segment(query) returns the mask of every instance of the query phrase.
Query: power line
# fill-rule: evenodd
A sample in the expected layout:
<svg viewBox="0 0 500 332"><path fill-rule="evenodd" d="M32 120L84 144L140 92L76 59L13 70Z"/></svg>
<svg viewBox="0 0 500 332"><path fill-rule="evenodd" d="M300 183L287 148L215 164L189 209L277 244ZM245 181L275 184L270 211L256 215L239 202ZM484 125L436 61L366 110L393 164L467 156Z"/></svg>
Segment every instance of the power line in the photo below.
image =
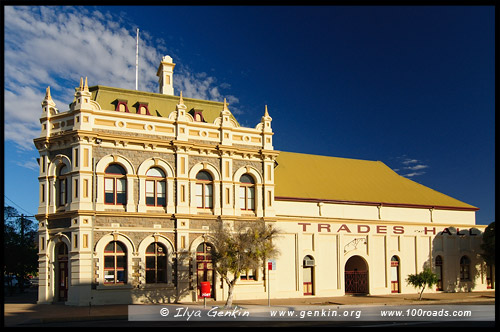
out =
<svg viewBox="0 0 500 332"><path fill-rule="evenodd" d="M26 210L17 204L9 198L4 194L5 199L6 198L13 204L20 209L27 213L29 214L27 215L35 215L31 213Z"/></svg>

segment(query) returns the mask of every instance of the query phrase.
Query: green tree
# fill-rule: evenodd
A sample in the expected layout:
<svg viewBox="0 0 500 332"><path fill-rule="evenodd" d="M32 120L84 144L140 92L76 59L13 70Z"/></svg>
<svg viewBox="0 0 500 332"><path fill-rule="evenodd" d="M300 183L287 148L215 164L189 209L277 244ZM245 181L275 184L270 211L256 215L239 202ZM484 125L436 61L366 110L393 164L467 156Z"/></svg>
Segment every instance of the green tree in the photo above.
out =
<svg viewBox="0 0 500 332"><path fill-rule="evenodd" d="M37 273L38 263L38 249L36 243L37 234L36 223L24 216L19 214L15 208L8 206L4 208L4 275L14 276L18 279L20 290L24 291L24 281L29 274L33 275Z"/></svg>
<svg viewBox="0 0 500 332"><path fill-rule="evenodd" d="M489 266L495 266L495 222L492 222L484 231L482 239L481 248L483 251L480 255Z"/></svg>
<svg viewBox="0 0 500 332"><path fill-rule="evenodd" d="M238 223L235 229L231 229L221 223L216 226L212 233L214 240L215 251L212 254L215 269L227 284L229 288L225 308L231 308L233 299L234 288L240 277L242 271L261 268L265 261L278 255L278 251L273 241L278 234L277 229L262 222L249 222L247 223Z"/></svg>
<svg viewBox="0 0 500 332"><path fill-rule="evenodd" d="M408 274L407 283L415 287L416 288L421 288L419 299L420 300L422 300L422 296L425 288L427 285L429 288L438 283L438 279L437 275L432 272L429 268L426 268L425 270L417 274L409 275Z"/></svg>

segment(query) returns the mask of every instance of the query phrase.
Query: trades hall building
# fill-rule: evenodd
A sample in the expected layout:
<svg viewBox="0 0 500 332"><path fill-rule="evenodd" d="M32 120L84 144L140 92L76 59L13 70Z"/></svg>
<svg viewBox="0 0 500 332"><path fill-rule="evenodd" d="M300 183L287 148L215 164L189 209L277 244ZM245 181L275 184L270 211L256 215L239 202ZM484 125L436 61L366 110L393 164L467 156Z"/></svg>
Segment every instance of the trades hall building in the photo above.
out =
<svg viewBox="0 0 500 332"><path fill-rule="evenodd" d="M202 280L212 284L212 298L221 301L227 298L227 286L217 274L212 264L211 226L222 222L232 227L242 222L266 222L281 231L275 243L280 252L271 272L264 261L261 269L244 271L235 288L234 299L266 299L271 285L270 298L324 297L351 294L371 294L412 293L417 291L404 280L428 267L438 275L439 283L432 291L457 292L493 288L494 272L479 256L482 236L485 226L475 225L475 207L402 177L381 162L285 152L274 149L271 111L263 107L261 120L253 128L240 126L227 103L194 99L173 93L173 58L164 56L158 68L159 93L154 93L96 85L90 86L82 79L68 108L60 111L52 100L49 87L42 102L41 133L34 143L39 152L39 205L37 217L39 224L39 303L64 302L69 305L128 303L167 303L199 300Z"/></svg>

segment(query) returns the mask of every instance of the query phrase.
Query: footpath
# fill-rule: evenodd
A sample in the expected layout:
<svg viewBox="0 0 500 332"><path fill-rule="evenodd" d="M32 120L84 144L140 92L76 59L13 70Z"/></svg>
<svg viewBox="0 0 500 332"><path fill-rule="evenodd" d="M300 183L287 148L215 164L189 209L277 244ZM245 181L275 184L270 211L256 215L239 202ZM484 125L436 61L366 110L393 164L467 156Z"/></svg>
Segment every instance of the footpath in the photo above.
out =
<svg viewBox="0 0 500 332"><path fill-rule="evenodd" d="M63 304L37 304L37 291L35 287L20 294L4 295L4 326L21 326L25 324L42 324L56 322L63 322L109 320L117 319L122 320L128 320L128 305L124 304L120 305L78 306L67 306ZM426 305L495 305L495 290L490 291L459 293L424 293L422 301L418 301L418 294L396 294L390 295L362 296L318 297L308 297L292 299L271 299L271 306L286 306L292 308L296 306L319 306L332 305L341 306L364 305L385 305L392 306L415 305L421 306ZM261 300L234 300L232 305L245 306L268 306L268 299ZM223 306L225 302L207 300L206 306ZM187 306L203 306L203 301L196 303L181 303Z"/></svg>

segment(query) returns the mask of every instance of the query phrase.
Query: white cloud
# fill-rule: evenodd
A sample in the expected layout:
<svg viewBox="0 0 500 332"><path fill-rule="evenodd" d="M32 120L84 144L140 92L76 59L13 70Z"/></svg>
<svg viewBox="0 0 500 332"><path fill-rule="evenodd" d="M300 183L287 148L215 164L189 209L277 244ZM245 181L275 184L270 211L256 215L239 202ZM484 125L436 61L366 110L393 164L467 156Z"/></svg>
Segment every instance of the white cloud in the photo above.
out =
<svg viewBox="0 0 500 332"><path fill-rule="evenodd" d="M36 161L30 160L29 161L23 162L16 162L17 165L21 167L27 168L28 169L33 170L38 172L40 167L38 163Z"/></svg>
<svg viewBox="0 0 500 332"><path fill-rule="evenodd" d="M407 177L413 177L425 174L425 172L413 172L411 173L405 174L402 176Z"/></svg>
<svg viewBox="0 0 500 332"><path fill-rule="evenodd" d="M427 165L420 164L413 166L405 167L405 169L414 170L418 170L428 168L428 166Z"/></svg>
<svg viewBox="0 0 500 332"><path fill-rule="evenodd" d="M407 158L401 162L406 165L414 163L418 163L418 160L414 159L412 159Z"/></svg>
<svg viewBox="0 0 500 332"><path fill-rule="evenodd" d="M4 35L5 55L5 139L15 142L20 149L33 149L33 139L38 136L40 129L39 118L41 114L41 103L47 86L51 86L51 93L59 111L66 111L73 99L74 87L78 86L80 77L88 77L89 85L98 84L130 89L135 89L136 26L126 23L132 20L122 13L116 15L80 7L41 7L37 6L15 7L5 6ZM140 31L139 56L139 90L158 92L156 71L162 56L168 54L165 43L153 37L146 31ZM177 95L181 89L186 97L223 101L221 90L229 86L225 84L217 85L217 79L204 73L193 73L181 65L177 65L174 74L174 86ZM235 96L226 96L234 103L239 102Z"/></svg>
<svg viewBox="0 0 500 332"><path fill-rule="evenodd" d="M396 172L402 176L409 178L415 177L426 174L426 171L421 171L430 167L418 159L409 158L405 155L396 159L398 163L397 167L393 169Z"/></svg>

